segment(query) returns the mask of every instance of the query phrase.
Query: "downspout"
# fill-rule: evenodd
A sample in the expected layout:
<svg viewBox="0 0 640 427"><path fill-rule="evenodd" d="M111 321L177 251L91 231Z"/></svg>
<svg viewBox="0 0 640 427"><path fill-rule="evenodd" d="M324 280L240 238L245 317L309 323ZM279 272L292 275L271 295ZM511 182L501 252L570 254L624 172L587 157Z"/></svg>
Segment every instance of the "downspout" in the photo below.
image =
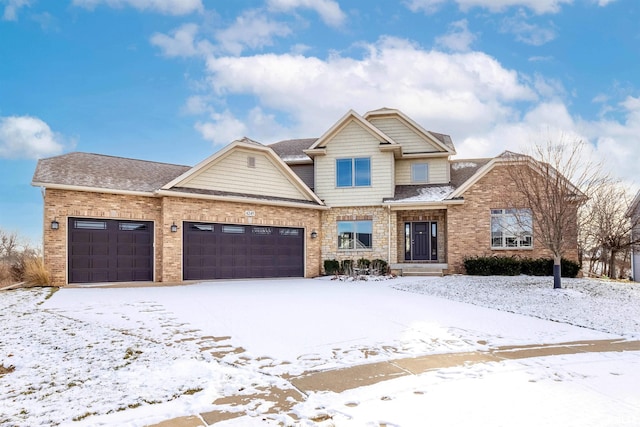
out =
<svg viewBox="0 0 640 427"><path fill-rule="evenodd" d="M389 267L391 264L391 246L392 242L391 229L391 210L390 205L387 204L388 214L388 259Z"/></svg>

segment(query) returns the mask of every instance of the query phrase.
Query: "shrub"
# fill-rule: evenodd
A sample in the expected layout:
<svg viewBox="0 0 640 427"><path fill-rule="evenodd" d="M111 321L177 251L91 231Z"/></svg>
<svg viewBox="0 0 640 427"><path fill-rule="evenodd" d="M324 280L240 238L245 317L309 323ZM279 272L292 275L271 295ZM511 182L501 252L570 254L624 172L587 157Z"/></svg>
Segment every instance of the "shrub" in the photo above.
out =
<svg viewBox="0 0 640 427"><path fill-rule="evenodd" d="M566 277L573 278L577 277L581 269L581 265L579 263L569 260L563 258L561 261L561 273L562 277Z"/></svg>
<svg viewBox="0 0 640 427"><path fill-rule="evenodd" d="M49 286L51 283L51 277L49 271L45 267L43 260L40 258L31 258L24 261L23 278L22 278L28 285L35 286Z"/></svg>
<svg viewBox="0 0 640 427"><path fill-rule="evenodd" d="M364 258L359 258L361 259L358 259L356 264L358 269L367 269L370 267L371 263L372 262L368 259Z"/></svg>
<svg viewBox="0 0 640 427"><path fill-rule="evenodd" d="M371 263L371 274L378 275L384 275L388 273L388 265L387 261L380 259L374 259Z"/></svg>
<svg viewBox="0 0 640 427"><path fill-rule="evenodd" d="M330 259L328 260L324 260L324 266L325 274L330 275L338 274L340 269L340 262L334 259Z"/></svg>
<svg viewBox="0 0 640 427"><path fill-rule="evenodd" d="M465 258L463 262L467 274L484 276L493 275L501 275L510 276L522 274L537 276L553 276L553 260L545 258L536 258L538 259L509 257L486 256L484 257L475 257ZM580 270L580 264L569 260L562 259L561 268L562 277L576 277Z"/></svg>
<svg viewBox="0 0 640 427"><path fill-rule="evenodd" d="M340 266L340 270L342 274L348 275L352 275L353 273L353 260L350 260L346 259L341 262Z"/></svg>

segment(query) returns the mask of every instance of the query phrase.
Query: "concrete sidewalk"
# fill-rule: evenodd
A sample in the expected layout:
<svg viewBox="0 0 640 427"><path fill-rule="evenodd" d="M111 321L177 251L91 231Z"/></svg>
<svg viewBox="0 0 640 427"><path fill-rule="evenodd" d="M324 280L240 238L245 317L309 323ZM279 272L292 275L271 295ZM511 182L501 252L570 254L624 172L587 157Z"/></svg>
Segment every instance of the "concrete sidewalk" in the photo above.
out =
<svg viewBox="0 0 640 427"><path fill-rule="evenodd" d="M405 358L354 366L346 368L306 373L298 376L286 378L292 387L288 389L270 388L253 395L242 395L228 396L215 400L212 405L228 408L245 405L255 399L260 399L273 403L267 414L287 413L295 418L289 411L297 404L305 400L310 392L331 391L336 393L409 375L416 375L438 369L501 361L570 354L608 352L640 351L640 341L617 340L580 341L564 343L499 347L486 351L427 355L411 358ZM216 410L193 416L177 418L147 427L206 427L225 420L236 418L246 415L243 410L235 411Z"/></svg>

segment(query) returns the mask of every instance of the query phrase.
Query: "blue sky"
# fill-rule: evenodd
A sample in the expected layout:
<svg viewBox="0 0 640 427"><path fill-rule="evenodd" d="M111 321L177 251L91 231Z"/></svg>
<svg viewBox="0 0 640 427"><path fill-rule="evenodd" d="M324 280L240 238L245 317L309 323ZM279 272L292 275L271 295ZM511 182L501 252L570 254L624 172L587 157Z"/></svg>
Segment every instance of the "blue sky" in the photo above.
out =
<svg viewBox="0 0 640 427"><path fill-rule="evenodd" d="M620 179L636 185L640 151L640 3L636 0L408 0L404 1L270 0L257 1L165 0L0 0L0 228L20 234L40 244L42 209L40 189L29 186L37 159L74 151L89 152L188 165L194 165L228 143L245 136L266 144L289 138L318 137L351 108L360 113L383 107L398 108L428 129L452 135L459 158L492 157L506 149L520 151L543 138L583 139Z"/></svg>

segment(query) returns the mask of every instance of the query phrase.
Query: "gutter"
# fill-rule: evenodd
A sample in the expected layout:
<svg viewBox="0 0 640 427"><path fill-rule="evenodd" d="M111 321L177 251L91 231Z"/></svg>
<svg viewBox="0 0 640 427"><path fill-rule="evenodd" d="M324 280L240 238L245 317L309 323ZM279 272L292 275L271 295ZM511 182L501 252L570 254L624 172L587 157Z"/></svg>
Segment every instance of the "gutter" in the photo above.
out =
<svg viewBox="0 0 640 427"><path fill-rule="evenodd" d="M32 182L31 186L53 189L89 192L99 193L116 194L137 196L150 197L155 197L155 193L151 192L113 189L93 187L78 186L74 185L56 184L37 182Z"/></svg>

